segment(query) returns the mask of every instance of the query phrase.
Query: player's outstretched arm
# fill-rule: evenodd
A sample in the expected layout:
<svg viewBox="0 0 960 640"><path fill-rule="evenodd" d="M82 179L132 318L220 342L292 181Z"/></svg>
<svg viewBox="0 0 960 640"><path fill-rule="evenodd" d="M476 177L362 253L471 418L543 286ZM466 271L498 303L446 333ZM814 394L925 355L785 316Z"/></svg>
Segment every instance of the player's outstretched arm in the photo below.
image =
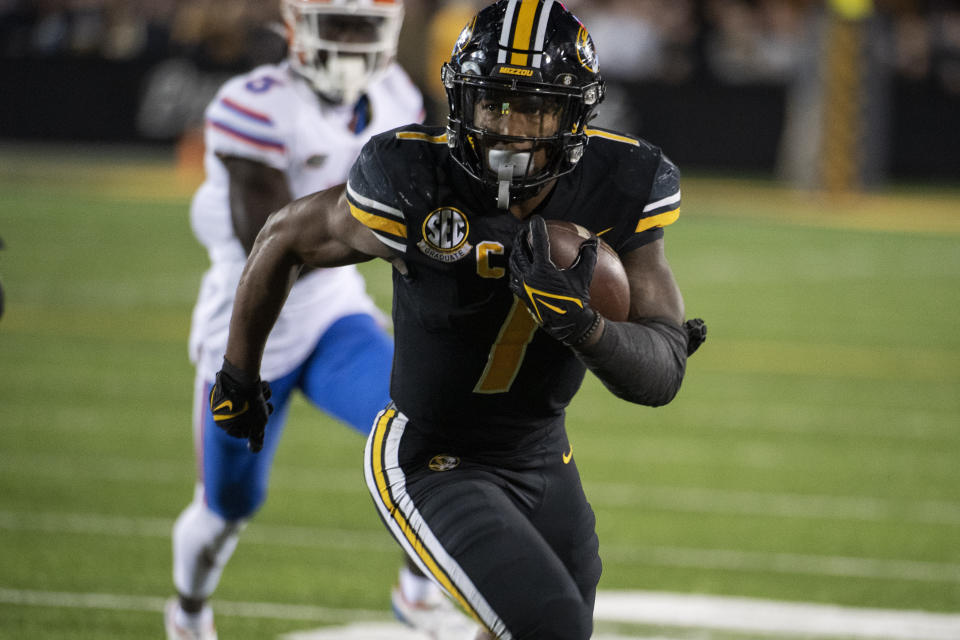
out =
<svg viewBox="0 0 960 640"><path fill-rule="evenodd" d="M329 267L361 262L379 255L386 257L386 250L371 233L351 216L344 196L345 188L340 186L292 202L269 217L253 244L238 287L233 309L225 358L210 395L210 407L216 424L232 436L247 439L250 450L256 452L262 448L265 427L271 410L269 384L259 379L259 369L267 337L275 323L292 284L304 266Z"/></svg>
<svg viewBox="0 0 960 640"><path fill-rule="evenodd" d="M353 218L346 202L344 185L295 200L270 216L253 245L239 283L231 320L226 357L235 366L250 373L258 371L267 337L277 318L292 284L303 266L330 267L363 262L378 256L387 257L386 248L376 240L369 230Z"/></svg>
<svg viewBox="0 0 960 640"><path fill-rule="evenodd" d="M631 300L629 319L625 322L602 321L590 338L575 348L580 358L615 395L629 401L651 406L659 406L670 402L679 390L684 376L687 356L693 352L700 343L693 345L684 322L684 306L682 296L664 254L663 243L661 239L630 252L622 259L630 285Z"/></svg>

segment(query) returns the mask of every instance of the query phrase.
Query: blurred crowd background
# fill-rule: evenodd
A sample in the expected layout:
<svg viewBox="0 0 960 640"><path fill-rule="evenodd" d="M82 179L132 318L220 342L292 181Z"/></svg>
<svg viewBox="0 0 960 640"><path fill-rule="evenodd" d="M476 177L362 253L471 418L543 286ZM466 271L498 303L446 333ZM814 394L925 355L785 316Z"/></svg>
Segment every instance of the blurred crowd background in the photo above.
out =
<svg viewBox="0 0 960 640"><path fill-rule="evenodd" d="M651 79L682 83L699 77L732 84L751 82L787 83L798 71L812 41L807 34L823 3L815 0L574 0L565 4L586 22L601 50L603 70L608 78L626 82ZM6 58L35 58L65 56L97 57L109 60L160 59L183 55L204 66L239 69L277 56L282 43L269 28L280 24L278 3L262 0L0 0L0 52ZM897 74L910 80L940 82L947 91L960 94L960 4L954 0L878 0L874 7L888 33L886 61ZM408 43L422 43L436 26L442 25L452 43L459 28L449 29L450 14L468 15L486 3L461 0L406 0L407 14L405 33ZM409 46L400 60L419 79L436 70L425 68L429 57Z"/></svg>
<svg viewBox="0 0 960 640"><path fill-rule="evenodd" d="M783 147L803 144L805 117L795 112L816 101L810 80L827 76L825 60L839 36L829 29L837 19L858 24L853 59L861 58L858 114L869 122L867 153L877 156L876 167L865 171L864 183L890 176L960 178L960 155L950 156L960 124L960 4L951 0L573 0L564 3L586 23L596 42L603 74L611 86L601 121L655 140L695 165L723 170L724 158L732 153L731 169L791 172ZM136 114L123 134L104 126L85 126L76 118L60 126L41 117L46 111L24 98L1 108L0 138L65 138L137 138L169 142L202 122L202 109L222 81L236 71L283 58L285 45L277 1L265 0L0 0L0 67L7 89L21 87L41 100L46 96L117 125L122 107ZM466 19L486 2L467 0L406 0L406 19L398 57L429 98L428 121L441 122L445 111L438 70ZM86 76L91 86L58 92L48 84L82 87ZM794 167L811 157L811 153L794 153ZM108 103L99 114L90 101ZM918 159L898 163L905 151ZM922 154L938 156L942 162L919 159ZM721 132L729 125L736 135Z"/></svg>

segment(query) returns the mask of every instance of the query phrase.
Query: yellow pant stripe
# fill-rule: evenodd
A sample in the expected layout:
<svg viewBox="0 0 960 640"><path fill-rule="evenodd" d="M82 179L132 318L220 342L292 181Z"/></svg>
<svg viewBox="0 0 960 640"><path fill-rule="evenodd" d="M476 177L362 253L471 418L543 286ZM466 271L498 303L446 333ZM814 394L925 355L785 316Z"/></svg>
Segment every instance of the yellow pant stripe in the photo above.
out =
<svg viewBox="0 0 960 640"><path fill-rule="evenodd" d="M386 479L386 474L382 464L383 446L388 425L397 413L393 408L384 412L376 426L376 433L373 443L372 462L377 490L384 505L417 555L433 576L461 605L464 609L472 614L476 619L480 619L467 600L451 581L447 575L438 565L392 499Z"/></svg>

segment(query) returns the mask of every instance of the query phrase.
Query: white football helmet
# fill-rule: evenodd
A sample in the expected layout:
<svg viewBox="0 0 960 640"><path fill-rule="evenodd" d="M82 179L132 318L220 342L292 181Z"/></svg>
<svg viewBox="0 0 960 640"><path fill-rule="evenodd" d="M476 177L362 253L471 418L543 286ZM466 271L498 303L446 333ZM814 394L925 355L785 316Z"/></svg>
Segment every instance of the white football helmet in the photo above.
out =
<svg viewBox="0 0 960 640"><path fill-rule="evenodd" d="M404 12L403 0L280 0L289 40L289 57L293 69L307 79L318 93L333 103L351 104L357 100L371 81L385 70L395 55Z"/></svg>

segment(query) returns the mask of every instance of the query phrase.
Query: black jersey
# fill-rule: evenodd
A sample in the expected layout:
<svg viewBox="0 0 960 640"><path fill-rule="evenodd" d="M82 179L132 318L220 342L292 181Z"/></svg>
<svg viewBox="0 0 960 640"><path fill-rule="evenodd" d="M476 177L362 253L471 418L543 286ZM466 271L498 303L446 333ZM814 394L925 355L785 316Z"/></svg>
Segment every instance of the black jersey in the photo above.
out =
<svg viewBox="0 0 960 640"><path fill-rule="evenodd" d="M523 222L507 211L497 209L495 199L451 159L443 128L411 126L378 135L368 142L350 173L347 192L352 214L406 262L410 273L404 276L394 269L393 315L396 344L390 394L399 409L419 425L458 439L478 439L490 442L505 441L555 422L580 386L586 369L571 350L538 329L523 303L510 292L506 270L514 237ZM676 220L680 204L679 171L657 148L641 140L595 129L576 170L560 178L552 193L536 212L545 218L572 221L597 233L621 255L661 237L662 227Z"/></svg>

